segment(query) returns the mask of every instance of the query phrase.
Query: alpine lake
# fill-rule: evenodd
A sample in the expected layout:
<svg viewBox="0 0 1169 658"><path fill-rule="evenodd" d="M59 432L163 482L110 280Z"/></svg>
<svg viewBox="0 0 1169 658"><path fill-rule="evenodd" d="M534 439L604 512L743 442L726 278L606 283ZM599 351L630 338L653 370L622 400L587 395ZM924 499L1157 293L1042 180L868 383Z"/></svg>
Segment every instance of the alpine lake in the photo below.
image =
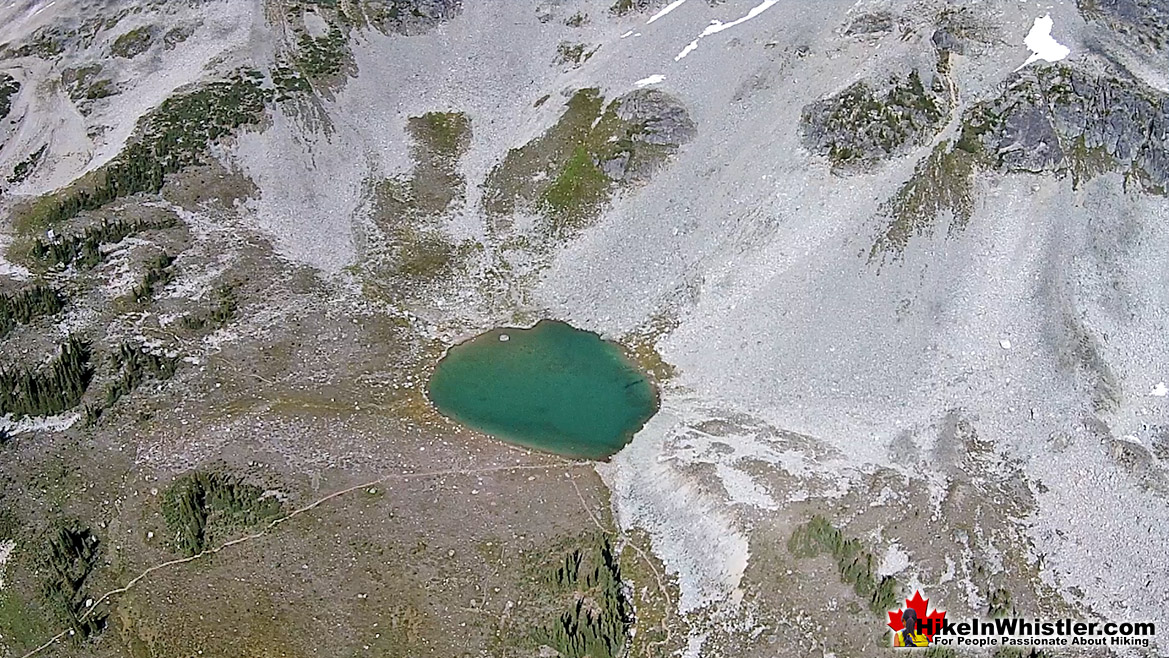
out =
<svg viewBox="0 0 1169 658"><path fill-rule="evenodd" d="M621 449L658 409L658 390L647 374L627 357L621 346L559 321L544 320L529 328L496 328L450 348L436 366L428 386L429 398L440 413L466 426L514 444L571 458L605 460Z"/></svg>

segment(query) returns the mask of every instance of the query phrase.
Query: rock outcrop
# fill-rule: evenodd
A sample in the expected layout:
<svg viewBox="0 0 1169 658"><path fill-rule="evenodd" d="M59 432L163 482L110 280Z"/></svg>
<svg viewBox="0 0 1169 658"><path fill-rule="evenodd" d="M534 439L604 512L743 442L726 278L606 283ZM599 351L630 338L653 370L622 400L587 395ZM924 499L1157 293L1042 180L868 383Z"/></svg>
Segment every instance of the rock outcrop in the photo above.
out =
<svg viewBox="0 0 1169 658"><path fill-rule="evenodd" d="M836 95L813 102L804 109L801 123L804 145L813 152L828 157L835 168L844 170L867 168L926 142L941 128L948 111L948 101L942 81L938 77L928 88L917 71L912 71L903 79L892 79L881 87L862 80L851 85Z"/></svg>
<svg viewBox="0 0 1169 658"><path fill-rule="evenodd" d="M984 150L994 167L1004 171L1053 172L1086 175L1108 171L1121 172L1142 183L1148 191L1164 194L1169 188L1169 99L1164 95L1114 71L1095 74L1070 66L1063 65L1024 71L1011 81L1000 97L975 107L967 115L960 147Z"/></svg>

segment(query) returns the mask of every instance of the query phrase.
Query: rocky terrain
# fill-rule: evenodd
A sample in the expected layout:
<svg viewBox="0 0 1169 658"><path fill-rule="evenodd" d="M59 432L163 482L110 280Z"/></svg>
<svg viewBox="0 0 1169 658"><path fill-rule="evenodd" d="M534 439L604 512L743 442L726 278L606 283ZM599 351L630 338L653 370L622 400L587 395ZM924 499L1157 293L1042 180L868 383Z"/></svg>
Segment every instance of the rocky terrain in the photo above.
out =
<svg viewBox="0 0 1169 658"><path fill-rule="evenodd" d="M0 13L0 656L816 656L880 656L889 642L886 614L919 589L948 614L1168 622L1169 462L1169 255L1168 4L1160 0L1003 1L589 0L483 3L454 0L19 0ZM524 326L555 317L619 342L661 389L661 410L612 460L596 463L531 452L463 428L434 411L423 391L446 347L498 325ZM1029 62L1025 36L1046 15L1067 57ZM1162 655L1164 642L1115 654Z"/></svg>

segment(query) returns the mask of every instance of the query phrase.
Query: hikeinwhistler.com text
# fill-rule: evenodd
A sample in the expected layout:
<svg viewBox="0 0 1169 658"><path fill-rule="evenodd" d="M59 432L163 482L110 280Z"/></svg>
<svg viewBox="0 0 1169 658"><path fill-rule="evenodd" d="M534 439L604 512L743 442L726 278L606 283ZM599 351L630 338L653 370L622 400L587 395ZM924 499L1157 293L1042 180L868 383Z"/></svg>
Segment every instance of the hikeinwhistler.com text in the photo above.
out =
<svg viewBox="0 0 1169 658"><path fill-rule="evenodd" d="M933 625L933 643L940 646L984 647L1005 646L1075 646L1148 647L1153 645L1156 632L1155 622L1141 622L1087 621L1067 619L1053 620L1029 619L1004 617L990 620L976 619L954 622L947 620L932 620L924 625Z"/></svg>

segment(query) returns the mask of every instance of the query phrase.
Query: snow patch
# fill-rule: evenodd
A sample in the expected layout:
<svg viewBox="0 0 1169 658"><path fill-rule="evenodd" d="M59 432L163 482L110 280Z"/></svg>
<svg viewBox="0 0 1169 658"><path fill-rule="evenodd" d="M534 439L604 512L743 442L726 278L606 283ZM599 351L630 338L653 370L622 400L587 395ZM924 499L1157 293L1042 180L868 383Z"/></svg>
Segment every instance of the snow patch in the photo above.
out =
<svg viewBox="0 0 1169 658"><path fill-rule="evenodd" d="M769 493L764 489L747 473L724 463L718 463L716 467L716 472L727 494L729 501L733 504L747 505L761 509L770 510L780 509L778 505Z"/></svg>
<svg viewBox="0 0 1169 658"><path fill-rule="evenodd" d="M16 541L10 539L0 543L0 591L3 591L5 587L5 575L7 563L16 545Z"/></svg>
<svg viewBox="0 0 1169 658"><path fill-rule="evenodd" d="M72 412L55 416L15 419L9 414L0 418L0 429L6 430L12 434L17 434L35 431L64 431L76 423L81 417L80 413Z"/></svg>
<svg viewBox="0 0 1169 658"><path fill-rule="evenodd" d="M1169 385L1162 381L1154 385L1150 391L1149 395L1156 397L1164 397L1169 394Z"/></svg>
<svg viewBox="0 0 1169 658"><path fill-rule="evenodd" d="M0 276L5 276L19 280L29 280L32 276L32 272L21 266L7 261L2 255L7 252L8 247L11 242L11 236L0 235Z"/></svg>
<svg viewBox="0 0 1169 658"><path fill-rule="evenodd" d="M649 18L646 24L650 24L665 16L686 2L686 0L674 0Z"/></svg>
<svg viewBox="0 0 1169 658"><path fill-rule="evenodd" d="M1036 18L1034 24L1024 40L1024 45L1033 53L1017 70L1041 59L1047 62L1055 62L1066 58L1070 53L1070 49L1056 41L1051 35L1053 21L1049 14L1042 17Z"/></svg>
<svg viewBox="0 0 1169 658"><path fill-rule="evenodd" d="M624 528L641 527L650 535L654 554L659 556L668 571L677 575L679 592L678 611L684 614L708 605L738 605L742 598L741 581L749 556L748 539L728 513L723 502L713 496L689 474L679 469L663 453L666 440L687 427L678 412L664 407L611 462L596 465L597 470L612 492L618 521Z"/></svg>
<svg viewBox="0 0 1169 658"><path fill-rule="evenodd" d="M639 80L634 83L636 87L642 87L661 83L665 80L665 76L661 74L655 74Z"/></svg>
<svg viewBox="0 0 1169 658"><path fill-rule="evenodd" d="M745 15L735 20L728 23L724 23L715 19L703 30L701 34L686 46L679 54L675 56L675 61L678 61L685 57L697 48L699 40L703 38L723 31L729 29L754 18L761 14L772 6L778 3L778 0L764 0L760 4L754 7Z"/></svg>
<svg viewBox="0 0 1169 658"><path fill-rule="evenodd" d="M897 574L906 569L910 563L909 554L897 543L893 543L886 551L878 568L878 574L882 576Z"/></svg>

